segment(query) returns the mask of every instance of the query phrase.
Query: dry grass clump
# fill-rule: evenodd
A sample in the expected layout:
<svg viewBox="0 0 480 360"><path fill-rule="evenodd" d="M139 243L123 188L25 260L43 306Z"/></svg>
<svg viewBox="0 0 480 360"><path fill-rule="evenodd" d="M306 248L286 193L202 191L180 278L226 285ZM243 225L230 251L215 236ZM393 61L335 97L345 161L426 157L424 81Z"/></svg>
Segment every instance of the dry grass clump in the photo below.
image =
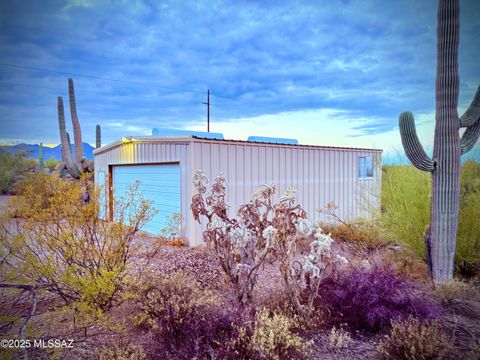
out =
<svg viewBox="0 0 480 360"><path fill-rule="evenodd" d="M382 258L385 263L391 265L397 275L404 276L412 280L418 280L426 282L431 282L431 277L428 270L428 267L424 260L419 259L411 250L403 247L392 247L385 250L382 255Z"/></svg>
<svg viewBox="0 0 480 360"><path fill-rule="evenodd" d="M245 358L254 359L269 359L273 360L290 359L309 359L312 344L293 332L300 326L299 317L289 317L279 313L272 313L266 309L260 309L256 314L253 327L248 325L240 328L238 337L234 344L238 348L238 344L243 344L244 351L248 354Z"/></svg>
<svg viewBox="0 0 480 360"><path fill-rule="evenodd" d="M332 238L336 241L347 244L352 247L353 251L358 254L370 254L379 249L386 247L389 243L385 241L381 234L379 225L375 220L358 219L348 222L341 222L335 225L327 224L322 224L321 226L325 233L330 233Z"/></svg>
<svg viewBox="0 0 480 360"><path fill-rule="evenodd" d="M442 329L438 322L421 321L413 317L410 317L403 321L393 321L391 329L388 335L379 343L378 349L385 359L425 360L439 360L452 358L454 349L452 340Z"/></svg>
<svg viewBox="0 0 480 360"><path fill-rule="evenodd" d="M276 289L271 291L258 301L258 307L266 309L273 313L279 313L291 317L295 317L295 310L292 305L289 297L284 288L280 289Z"/></svg>
<svg viewBox="0 0 480 360"><path fill-rule="evenodd" d="M341 328L337 329L336 327L333 327L330 332L329 337L328 335L329 343L330 347L333 349L341 349L347 347L352 341L352 339L349 332Z"/></svg>
<svg viewBox="0 0 480 360"><path fill-rule="evenodd" d="M146 355L142 347L132 344L128 344L123 346L117 345L110 347L105 347L101 349L97 359L101 360L147 360Z"/></svg>
<svg viewBox="0 0 480 360"><path fill-rule="evenodd" d="M435 288L435 292L441 300L443 304L447 305L452 303L456 300L469 300L477 294L475 287L465 282L456 280L439 285Z"/></svg>

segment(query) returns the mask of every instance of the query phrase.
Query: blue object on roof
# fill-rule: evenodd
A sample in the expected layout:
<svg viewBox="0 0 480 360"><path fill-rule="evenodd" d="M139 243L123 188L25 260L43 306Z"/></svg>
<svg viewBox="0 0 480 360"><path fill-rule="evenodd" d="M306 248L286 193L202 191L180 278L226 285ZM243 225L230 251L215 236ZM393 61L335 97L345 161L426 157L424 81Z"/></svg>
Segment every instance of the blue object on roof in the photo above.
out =
<svg viewBox="0 0 480 360"><path fill-rule="evenodd" d="M198 131L186 130L166 128L152 128L152 136L156 136L160 137L165 136L165 137L184 136L195 136L200 138L217 139L223 140L224 138L223 134L219 133L206 132Z"/></svg>
<svg viewBox="0 0 480 360"><path fill-rule="evenodd" d="M258 142L275 143L286 144L297 145L299 141L295 139L283 138L267 137L257 136L249 136L247 140L251 142Z"/></svg>

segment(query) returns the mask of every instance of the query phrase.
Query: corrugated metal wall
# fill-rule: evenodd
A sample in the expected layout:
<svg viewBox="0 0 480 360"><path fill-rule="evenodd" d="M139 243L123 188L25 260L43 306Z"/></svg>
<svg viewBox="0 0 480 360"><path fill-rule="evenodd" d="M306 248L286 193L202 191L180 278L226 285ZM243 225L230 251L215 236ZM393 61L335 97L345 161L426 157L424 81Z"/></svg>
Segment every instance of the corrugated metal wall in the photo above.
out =
<svg viewBox="0 0 480 360"><path fill-rule="evenodd" d="M298 190L297 200L306 210L311 221L328 221L332 219L319 212L327 203L334 202L338 208L336 215L345 220L361 216L369 216L369 211L380 208L381 151L368 151L356 149L341 149L238 142L195 140L193 144L193 169L202 169L212 181L221 170L225 175L228 185L226 200L231 206L230 211L232 216L239 205L249 201L252 192L258 185L275 183L280 196L289 185ZM358 156L374 156L376 166L373 179L358 179ZM196 225L190 236L201 239L202 226Z"/></svg>
<svg viewBox="0 0 480 360"><path fill-rule="evenodd" d="M194 222L190 209L190 202L194 191L191 180L194 171L201 168L212 181L222 170L228 182L227 202L231 205L232 216L238 206L250 200L251 193L258 185L276 183L278 194L282 194L289 185L298 190L297 197L298 201L307 211L311 221L330 220L317 211L329 202L333 202L338 206L337 215L345 220L361 216L367 216L372 209L378 210L380 206L381 166L381 151L336 148L299 146L196 139L177 141L170 139L156 139L152 139L120 144L95 154L95 172L103 170L108 174L108 165L118 164L179 162L181 174L181 208L185 221L185 232L190 245L202 245L202 227ZM358 156L374 156L375 170L374 179L358 179Z"/></svg>
<svg viewBox="0 0 480 360"><path fill-rule="evenodd" d="M97 182L99 170L109 174L109 165L126 164L150 164L173 163L179 163L180 167L181 211L184 215L189 213L191 196L189 192L191 187L189 185L191 181L188 174L189 164L189 158L188 154L189 146L189 141L179 140L165 140L161 142L150 142L134 141L130 142L124 142L100 152L94 154L95 162L95 178ZM185 220L185 229L187 235L190 231L189 222ZM106 193L107 205L108 203L108 190Z"/></svg>

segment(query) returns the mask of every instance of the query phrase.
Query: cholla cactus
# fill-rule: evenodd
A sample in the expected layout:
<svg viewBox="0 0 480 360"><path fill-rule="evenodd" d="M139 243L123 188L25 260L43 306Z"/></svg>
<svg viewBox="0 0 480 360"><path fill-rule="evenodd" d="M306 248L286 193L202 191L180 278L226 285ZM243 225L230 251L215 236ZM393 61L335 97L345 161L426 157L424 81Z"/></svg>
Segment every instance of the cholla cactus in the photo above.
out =
<svg viewBox="0 0 480 360"><path fill-rule="evenodd" d="M319 296L319 287L322 281L336 272L348 263L347 259L341 256L335 254L332 248L333 240L330 235L324 233L321 227L317 226L315 230L315 240L311 242L309 252L302 257L299 261L294 261L292 254L290 254L281 259L282 262L281 269L289 295L297 313L305 319L308 319L314 309L314 302ZM288 244L290 249L294 248L293 242L289 240Z"/></svg>
<svg viewBox="0 0 480 360"><path fill-rule="evenodd" d="M332 240L329 235L323 234L320 228L316 228L316 240L311 244L309 253L300 261L296 261L297 249L296 244L300 239L309 237L314 230L312 224L308 221L306 212L295 200L295 191L289 187L276 204L273 199L276 192L275 185L262 185L255 190L249 203L241 205L237 211L237 220L228 217L228 206L225 201L226 182L222 172L216 177L209 193L207 189L208 179L202 171L196 170L192 181L198 193L192 199L191 209L195 219L200 222L201 217L205 217L208 221L203 237L205 242L213 247L225 272L229 277L240 301L245 304L250 301L256 281L259 267L271 256L280 260L280 269L289 296L297 312L304 317L308 317L313 308L313 303L317 296L320 282L338 265L342 264L347 260L334 257L331 248Z"/></svg>
<svg viewBox="0 0 480 360"><path fill-rule="evenodd" d="M251 209L242 213L240 222L227 216L228 206L225 201L226 181L222 173L216 177L211 187L211 191L207 192L208 179L202 171L196 171L193 178L193 183L198 193L192 199L191 209L195 219L199 222L201 217L206 217L208 221L206 229L203 234L204 241L215 250L223 269L230 279L233 285L238 298L243 305L250 302L257 277L259 267L265 260L271 248L272 235L267 231L263 236L265 228L262 227L253 203L248 204L244 209Z"/></svg>

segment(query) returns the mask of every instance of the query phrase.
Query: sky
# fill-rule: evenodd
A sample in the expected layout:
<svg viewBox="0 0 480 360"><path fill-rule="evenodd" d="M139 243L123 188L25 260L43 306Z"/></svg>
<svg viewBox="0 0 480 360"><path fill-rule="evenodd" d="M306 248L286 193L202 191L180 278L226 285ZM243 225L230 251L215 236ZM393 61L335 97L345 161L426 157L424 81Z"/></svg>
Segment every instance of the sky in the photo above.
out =
<svg viewBox="0 0 480 360"><path fill-rule="evenodd" d="M211 91L211 131L223 133L225 138L245 140L249 135L295 138L302 144L380 148L387 154L401 154L402 150L398 127L398 114L409 109L415 114L418 135L427 149L432 148L435 110L436 14L437 2L428 0L364 1L133 1L72 0L66 1L2 0L0 4L0 143L59 143L57 108L57 96L62 96L68 105L68 77L75 80L77 105L84 141L95 143L95 124L102 126L102 143L107 144L125 136L150 135L153 127L206 130L206 89ZM468 107L480 82L480 0L461 0L461 27L459 57L460 88L459 115ZM475 153L480 153L478 144Z"/></svg>

